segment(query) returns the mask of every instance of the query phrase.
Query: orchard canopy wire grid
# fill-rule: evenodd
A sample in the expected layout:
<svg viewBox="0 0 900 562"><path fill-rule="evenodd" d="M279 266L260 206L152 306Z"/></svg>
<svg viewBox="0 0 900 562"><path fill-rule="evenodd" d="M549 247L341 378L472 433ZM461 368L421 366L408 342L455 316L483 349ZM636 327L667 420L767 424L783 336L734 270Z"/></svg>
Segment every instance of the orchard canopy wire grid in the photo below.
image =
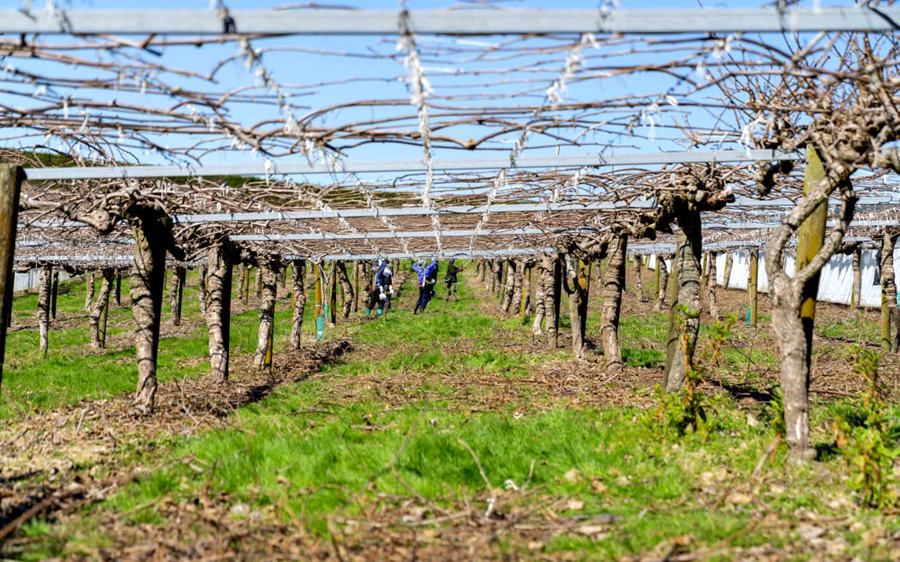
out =
<svg viewBox="0 0 900 562"><path fill-rule="evenodd" d="M170 215L315 210L330 218L216 223L177 223L176 238L188 247L203 247L203 234L224 229L233 234L286 233L361 234L356 240L288 241L264 245L268 249L312 257L332 253L443 252L548 244L566 227L588 224L600 229L633 212L628 205L636 200L655 201L679 165L557 166L519 170L517 163L526 159L611 158L636 153L701 152L714 161L718 152L731 151L764 163L715 165L735 194L760 199L754 179L772 158L758 148L796 151L805 141L782 142L787 130L801 130L822 111L825 97L836 107L853 102L848 95L864 77L864 57L877 57L882 74L893 79L897 53L893 33L883 33L896 9L888 5L870 8L844 6L880 32L856 47L857 34L835 31L833 13L816 5L749 9L743 14L700 17L708 29L676 34L603 34L604 26L650 27L646 13L629 15L628 5L606 2L580 13L596 16L596 32L542 32L563 10L543 10L544 17L529 18L535 33L459 36L416 32L417 7L376 13L394 22L389 31L376 26L369 6L325 9L252 5L256 14L275 14L269 21L295 20L336 30L334 36L241 34L255 20L238 6L220 2L178 18L188 30L178 34L127 32L128 22L149 20L118 9L100 20L78 6L51 2L8 11L3 21L22 35L7 35L3 42L3 145L27 167L166 165L187 169L239 164L258 171L252 178L198 177L43 181L26 184L19 240L72 240L71 232L30 226L51 217L103 216L105 235L90 244L100 247L123 234L115 208L134 196L152 200ZM494 206L506 203L602 203L622 203L619 209L594 213L560 211L493 213ZM497 19L519 11L502 6L461 5L442 12L422 11L438 28L469 19L461 9ZM854 179L862 195L893 193L892 178L876 171ZM714 26L752 26L763 12L778 29L804 23L806 32L744 33ZM355 161L406 160L408 171L347 173ZM434 165L442 159L461 166L486 154L494 158L494 170L444 170ZM367 238L365 233L414 231L433 230L433 239ZM78 32L79 23L109 25L110 33L72 36L65 33L29 34L29 30ZM799 181L788 176L770 196L797 198ZM423 216L391 217L380 209L421 206ZM373 35L340 35L341 25L363 25L372 24ZM746 221L753 211L730 205L717 213ZM460 204L478 208L480 212L449 215L431 212ZM292 165L331 172L315 175L278 173ZM534 234L494 237L491 231L526 227ZM343 218L339 210L370 208L370 217ZM697 21L698 9L687 7L678 21ZM468 238L441 235L452 229L477 231ZM891 203L867 208L879 217L894 207ZM845 13L837 25L853 26ZM210 18L221 25L207 32ZM46 248L58 255L57 242ZM435 13L455 18L444 22Z"/></svg>
<svg viewBox="0 0 900 562"><path fill-rule="evenodd" d="M578 261L605 258L623 268L627 240L652 240L674 255L678 274L671 323L685 330L682 340L670 333L666 370L667 390L678 391L690 371L699 325L699 283L704 240L711 249L755 245L763 250L781 353L787 441L798 458L809 458L807 395L812 318L819 271L835 253L856 251L863 240L891 255L897 237L900 112L897 33L900 11L892 2L849 3L793 2L708 9L688 5L662 10L606 0L578 10L522 8L482 1L427 10L413 3L389 6L252 5L252 11L228 0L181 11L90 10L51 1L0 12L0 142L3 160L24 168L16 253L19 262L115 260L135 246L135 278L146 279L147 303L159 299L165 253L229 273L233 250L272 273L278 260L368 256L492 256L537 252L543 271L578 279ZM623 367L616 334L619 309L605 307L603 354L611 372ZM227 334L217 333L227 316L210 323L210 356L217 376L227 378ZM137 355L155 358L159 312L135 305L135 319L149 335ZM154 408L155 372L140 370L137 405L144 413ZM584 359L585 307L573 316L573 353ZM620 302L615 279L604 287L604 302ZM573 283L573 311L587 299L585 287ZM796 273L785 273L786 254L796 252ZM261 314L259 353L266 356Z"/></svg>

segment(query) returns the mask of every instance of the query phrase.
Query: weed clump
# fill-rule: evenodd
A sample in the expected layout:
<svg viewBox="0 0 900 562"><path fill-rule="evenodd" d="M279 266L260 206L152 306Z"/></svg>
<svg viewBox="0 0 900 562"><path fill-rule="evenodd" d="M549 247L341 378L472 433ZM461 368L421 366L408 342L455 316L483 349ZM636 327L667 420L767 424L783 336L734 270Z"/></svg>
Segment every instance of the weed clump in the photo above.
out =
<svg viewBox="0 0 900 562"><path fill-rule="evenodd" d="M849 351L854 363L854 372L866 379L866 388L860 405L841 409L834 423L835 440L849 471L849 485L858 495L861 505L875 508L897 504L898 498L891 471L894 459L899 455L892 436L889 409L883 398L883 390L879 387L878 372L879 353L854 344Z"/></svg>

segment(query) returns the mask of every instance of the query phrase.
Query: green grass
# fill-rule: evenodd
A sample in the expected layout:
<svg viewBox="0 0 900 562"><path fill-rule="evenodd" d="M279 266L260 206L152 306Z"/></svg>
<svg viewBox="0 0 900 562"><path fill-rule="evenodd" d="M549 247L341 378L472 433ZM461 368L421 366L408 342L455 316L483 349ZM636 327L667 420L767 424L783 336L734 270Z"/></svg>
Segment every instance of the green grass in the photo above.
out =
<svg viewBox="0 0 900 562"><path fill-rule="evenodd" d="M95 350L90 348L87 312L83 310L86 284L78 278L61 284L57 305L59 320L74 315L84 316L75 320L77 327L58 329L51 328L48 358L41 357L36 328L11 332L8 336L0 402L0 419L46 410L88 399L100 399L132 392L136 383L134 351L130 335L133 326L130 308L112 306L108 320L107 349ZM199 323L187 337L161 337L157 377L161 383L180 378L202 376L208 372L208 341L206 327L200 314L195 275L189 275L183 298L183 320ZM259 315L252 309L232 317L231 346L232 354L251 353L255 350ZM17 297L13 306L14 322L36 322L37 295L30 294ZM276 345L283 349L286 345L290 327L289 301L281 299L278 303L276 314ZM171 322L171 316L167 288L164 294L163 323ZM306 311L305 331L312 329L312 306L309 299ZM127 297L129 285L127 275L122 282L123 300Z"/></svg>
<svg viewBox="0 0 900 562"><path fill-rule="evenodd" d="M37 520L25 532L45 539L28 555L36 559L107 542L98 511L112 512L134 524L165 525L157 505L166 500L183 503L202 498L219 498L254 509L272 509L281 520L299 522L326 540L331 519L370 513L374 508L400 510L405 498L421 498L454 512L468 505L483 512L488 494L478 463L496 491L512 485L534 492L529 498L508 490L499 493L499 511L521 509L537 501L576 498L580 505L556 511L554 521L613 521L600 537L562 531L541 547L547 557L569 552L586 559L610 559L650 552L662 542L690 536L693 545L747 546L785 543L786 535L755 531L747 525L763 510L784 521L795 520L800 507L824 516L846 516L828 502L847 493L841 482L842 459L834 457L807 470L788 469L781 450L770 460L768 470L783 487L774 491L763 487L753 505L729 501L730 493L745 486L773 435L765 424L747 424L747 413L725 396L709 401L710 434L671 439L657 430L653 408L646 412L634 407L575 408L538 387L521 391L520 398L509 398L503 388L449 384L488 376L512 383L529 376L543 362L568 357L568 351L526 352L502 345L530 341L530 328L517 319L503 320L481 314L473 288L462 285L459 302L434 301L422 316L409 313L415 296L408 286L404 297L387 317L352 325L350 336L358 349L339 362L326 366L320 376L282 387L263 400L240 409L226 428L179 440L140 479L61 528ZM653 314L639 319L623 318L621 332L624 354L629 364L656 368L663 362L667 315ZM770 362L770 350L744 350L723 362ZM233 343L251 349L255 314L249 312L246 327L238 327ZM864 534L844 534L851 552L866 554ZM815 407L814 426L825 427L838 410ZM487 399L498 398L496 407L471 408L468 398ZM736 328L733 347L746 346L750 338ZM867 523L879 514L862 510L857 517ZM524 545L509 543L500 548L517 551Z"/></svg>

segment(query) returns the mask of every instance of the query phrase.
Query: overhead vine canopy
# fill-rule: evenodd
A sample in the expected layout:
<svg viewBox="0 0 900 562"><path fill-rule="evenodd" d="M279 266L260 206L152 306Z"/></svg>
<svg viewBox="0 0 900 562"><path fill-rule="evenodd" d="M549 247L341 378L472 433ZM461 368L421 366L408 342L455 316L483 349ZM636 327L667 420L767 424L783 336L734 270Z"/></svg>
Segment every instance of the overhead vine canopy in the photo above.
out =
<svg viewBox="0 0 900 562"><path fill-rule="evenodd" d="M631 12L625 3L605 2L578 13L584 30L556 29L562 10L546 11L547 18L530 18L532 29L492 35L490 26L519 12L502 4L420 13L414 3L392 12L369 13L370 3L339 7L265 5L253 14L221 1L169 18L172 34L153 28L161 18L128 18L128 9L92 18L78 6L26 3L2 14L0 105L4 159L32 167L112 167L107 177L32 181L24 189L19 257L128 253L115 248L130 243L130 233L120 227L125 206L136 200L149 201L176 219L176 239L190 251L202 248L207 235L224 231L260 248L309 257L421 252L450 253L552 247L561 235L600 232L619 222L660 212L658 205L683 172L681 152L695 155L723 180L735 201L704 216L712 241L759 240L801 193L800 174L786 165L808 142L842 129L853 115L872 111L897 124L898 46L891 25L898 10L890 6L844 7L845 12L807 6L739 12ZM854 174L857 217L871 222L896 220L896 197L889 153L885 161ZM124 166L174 166L192 171L183 177L121 179ZM390 172L353 172L354 162L405 161ZM596 165L635 154L659 155L640 164ZM309 27L308 31L254 31L278 21ZM372 35L340 32L362 22L371 22ZM283 173L292 166L325 169L326 174ZM221 172L237 164L257 168L255 174ZM485 22L482 29L457 31L458 22ZM312 213L284 219L259 213ZM494 166L474 165L477 158L494 158ZM115 3L93 3L90 8L115 8ZM646 233L666 237L669 226Z"/></svg>

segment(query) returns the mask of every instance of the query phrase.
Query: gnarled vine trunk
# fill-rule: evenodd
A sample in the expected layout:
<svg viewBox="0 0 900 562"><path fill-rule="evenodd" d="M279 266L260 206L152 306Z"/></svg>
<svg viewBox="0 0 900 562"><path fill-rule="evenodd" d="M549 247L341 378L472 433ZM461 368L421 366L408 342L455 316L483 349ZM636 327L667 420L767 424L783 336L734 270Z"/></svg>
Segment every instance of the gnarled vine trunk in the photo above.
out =
<svg viewBox="0 0 900 562"><path fill-rule="evenodd" d="M182 321L183 288L186 278L186 269L184 265L179 264L175 266L170 284L170 308L175 326L180 326Z"/></svg>
<svg viewBox="0 0 900 562"><path fill-rule="evenodd" d="M578 362L586 359L586 328L588 297L587 266L584 262L577 261L570 255L566 255L566 262L567 267L565 289L569 296L570 319L572 334L572 344L573 354Z"/></svg>
<svg viewBox="0 0 900 562"><path fill-rule="evenodd" d="M157 387L157 360L160 326L165 276L165 264L167 248L170 237L169 227L156 212L148 209L136 212L131 221L135 242L134 268L132 274L130 294L135 325L135 343L138 365L138 382L134 405L138 414L149 414L154 410Z"/></svg>
<svg viewBox="0 0 900 562"><path fill-rule="evenodd" d="M38 321L40 345L40 349L42 356L47 357L49 346L49 323L50 319L53 272L52 266L46 265L41 268L39 284L40 285L38 301Z"/></svg>
<svg viewBox="0 0 900 562"><path fill-rule="evenodd" d="M104 348L106 337L106 326L104 321L108 313L108 309L110 297L113 287L114 279L114 273L112 269L106 268L101 271L101 284L99 293L91 311L89 324L90 328L91 346L95 348Z"/></svg>
<svg viewBox="0 0 900 562"><path fill-rule="evenodd" d="M228 380L230 357L230 328L233 270L234 250L230 241L226 236L213 242L208 251L204 283L205 289L205 315L208 332L208 344L211 374L215 381L224 382Z"/></svg>
<svg viewBox="0 0 900 562"><path fill-rule="evenodd" d="M305 260L296 260L293 262L292 309L292 327L290 337L290 346L292 350L300 350L302 339L302 330L306 300L307 299L305 291L304 280Z"/></svg>
<svg viewBox="0 0 900 562"><path fill-rule="evenodd" d="M633 264L635 283L635 290L638 295L640 303L646 302L646 298L644 292L642 268L641 256L635 254Z"/></svg>
<svg viewBox="0 0 900 562"><path fill-rule="evenodd" d="M536 288L534 300L534 316L532 324L532 333L534 337L542 336L543 332L543 323L546 316L546 311L548 285L552 291L552 264L548 264L542 259L537 266L537 270L538 278L536 282Z"/></svg>
<svg viewBox="0 0 900 562"><path fill-rule="evenodd" d="M707 286L707 297L709 313L714 322L715 321L719 320L719 312L717 300L717 263L717 254L712 251L709 255L708 275Z"/></svg>
<svg viewBox="0 0 900 562"><path fill-rule="evenodd" d="M700 298L700 276L702 244L700 211L692 208L681 208L676 215L678 223L681 228L674 260L677 260L677 298L672 301L667 349L666 372L666 391L671 393L680 390L688 371L693 368L693 356L699 331L701 307Z"/></svg>
<svg viewBox="0 0 900 562"><path fill-rule="evenodd" d="M618 336L618 331L626 267L627 236L623 234L612 239L608 245L607 254L606 272L603 278L603 301L601 317L601 337L607 370L611 372L618 372L622 370L623 364ZM640 280L640 269L639 265L635 268L636 280ZM643 297L642 283L637 281L638 289ZM635 256L635 263L640 265L640 256Z"/></svg>
<svg viewBox="0 0 900 562"><path fill-rule="evenodd" d="M501 304L501 309L505 315L509 313L513 300L517 275L517 271L516 262L513 260L506 260L506 280L503 293L503 298Z"/></svg>
<svg viewBox="0 0 900 562"><path fill-rule="evenodd" d="M353 286L350 280L347 272L345 263L342 260L337 262L338 279L341 285L343 292L343 314L342 318L346 321L349 317L352 309L352 303L355 295Z"/></svg>
<svg viewBox="0 0 900 562"><path fill-rule="evenodd" d="M860 307L861 284L861 248L857 247L852 254L852 261L853 281L850 307L852 310L856 310Z"/></svg>
<svg viewBox="0 0 900 562"><path fill-rule="evenodd" d="M279 261L271 257L261 258L258 264L258 283L260 287L259 326L254 366L258 369L271 369L272 365L275 305L277 294L277 272L279 265Z"/></svg>
<svg viewBox="0 0 900 562"><path fill-rule="evenodd" d="M206 311L207 289L207 277L208 267L207 263L199 264L198 271L198 297L201 315L205 315Z"/></svg>
<svg viewBox="0 0 900 562"><path fill-rule="evenodd" d="M511 259L510 264L515 264L515 272L513 276L513 289L508 311L518 315L521 310L523 302L524 276L525 263L522 261L512 261Z"/></svg>
<svg viewBox="0 0 900 562"><path fill-rule="evenodd" d="M95 293L95 274L93 270L86 273L84 277L86 285L85 290L85 297L84 310L89 311L91 310Z"/></svg>
<svg viewBox="0 0 900 562"><path fill-rule="evenodd" d="M666 264L665 258L661 256L657 256L656 264L659 274L659 281L657 289L657 298L653 308L654 311L662 311L664 306L666 305L666 297L668 286L669 273Z"/></svg>

